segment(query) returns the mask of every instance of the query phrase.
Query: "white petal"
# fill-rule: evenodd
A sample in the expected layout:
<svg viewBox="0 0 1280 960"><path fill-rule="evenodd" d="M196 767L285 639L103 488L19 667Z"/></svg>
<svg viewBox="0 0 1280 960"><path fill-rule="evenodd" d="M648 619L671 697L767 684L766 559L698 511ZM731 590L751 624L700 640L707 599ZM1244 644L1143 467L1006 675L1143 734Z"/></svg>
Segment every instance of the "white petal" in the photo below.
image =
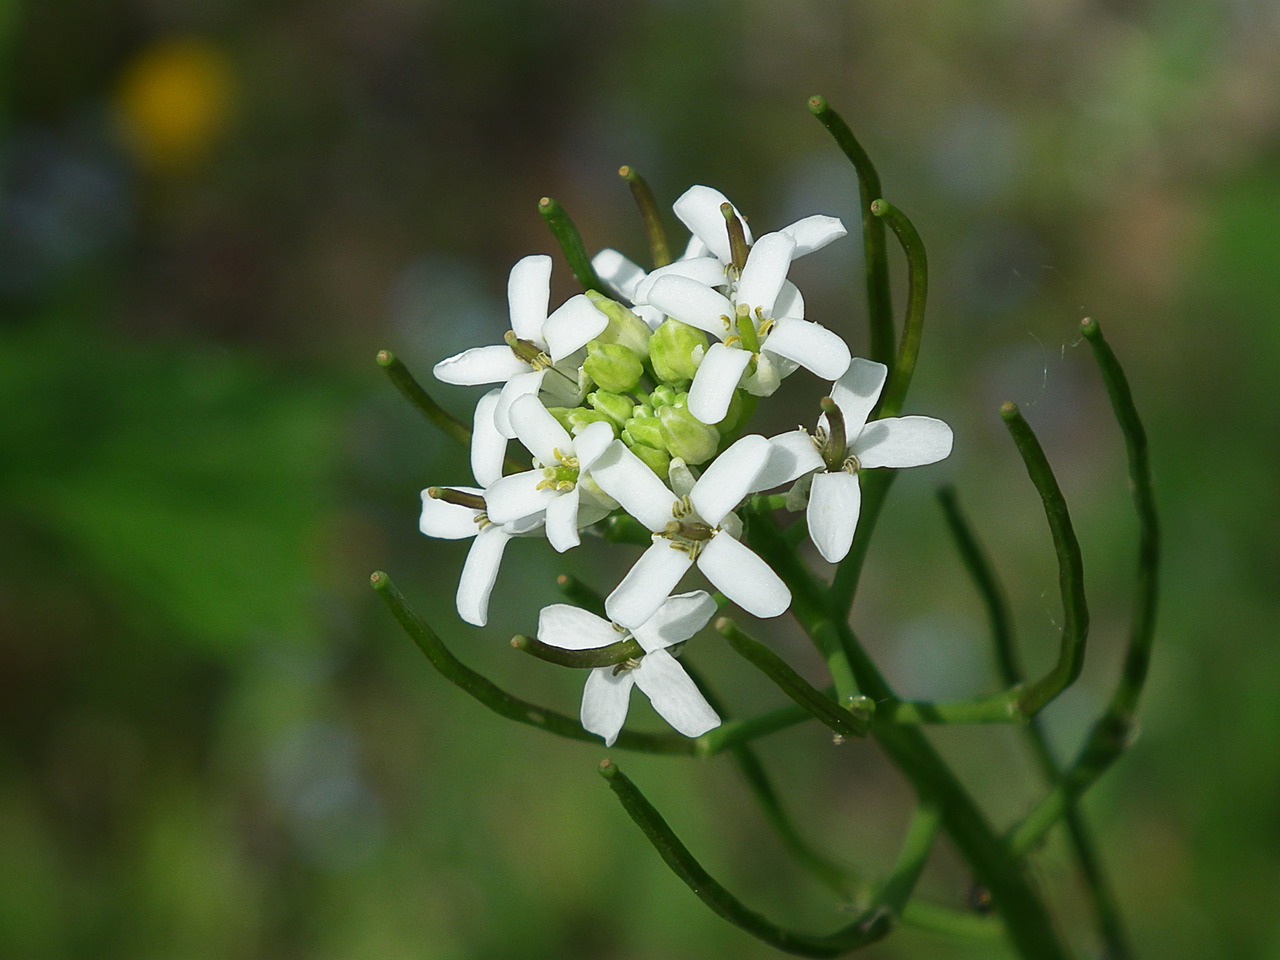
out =
<svg viewBox="0 0 1280 960"><path fill-rule="evenodd" d="M545 519L548 541L555 550L562 553L579 545L578 524L579 491L575 486L573 490L558 494L547 505Z"/></svg>
<svg viewBox="0 0 1280 960"><path fill-rule="evenodd" d="M953 440L951 428L944 421L924 416L879 419L868 423L850 446L850 451L863 467L907 467L925 465L945 459L951 452Z"/></svg>
<svg viewBox="0 0 1280 960"><path fill-rule="evenodd" d="M775 302L773 316L778 319L785 318L803 319L805 310L804 299L797 287L789 281L785 281Z"/></svg>
<svg viewBox="0 0 1280 960"><path fill-rule="evenodd" d="M504 550L511 536L498 525L490 525L478 533L468 553L461 575L456 597L457 613L465 622L481 627L486 625L489 601Z"/></svg>
<svg viewBox="0 0 1280 960"><path fill-rule="evenodd" d="M632 672L635 685L648 696L656 712L680 733L688 737L697 737L720 725L720 718L676 659L663 649L644 657Z"/></svg>
<svg viewBox="0 0 1280 960"><path fill-rule="evenodd" d="M633 631L634 637L646 651L650 653L687 640L705 627L718 610L713 598L706 592L700 590L669 597L652 617Z"/></svg>
<svg viewBox="0 0 1280 960"><path fill-rule="evenodd" d="M510 409L513 403L522 396L531 394L537 396L548 370L527 370L509 379L502 388L494 412L495 426L502 435L509 439L515 439L516 433L510 419Z"/></svg>
<svg viewBox="0 0 1280 960"><path fill-rule="evenodd" d="M529 371L529 365L517 357L508 345L500 345L473 348L441 361L433 369L433 373L438 380L446 383L462 385L475 385L506 382L515 376Z"/></svg>
<svg viewBox="0 0 1280 960"><path fill-rule="evenodd" d="M494 523L502 524L540 513L557 494L554 490L538 486L545 480L542 470L532 470L517 474L501 477L485 490L486 513Z"/></svg>
<svg viewBox="0 0 1280 960"><path fill-rule="evenodd" d="M604 249L593 257L591 263L598 277L620 295L634 303L637 285L647 276L642 268L614 249Z"/></svg>
<svg viewBox="0 0 1280 960"><path fill-rule="evenodd" d="M613 429L608 423L596 422L586 426L573 439L574 454L579 463L579 469L583 472L589 471L595 462L614 439Z"/></svg>
<svg viewBox="0 0 1280 960"><path fill-rule="evenodd" d="M537 640L562 649L575 650L594 649L610 645L623 639L623 634L616 630L610 622L578 607L567 604L554 604L543 608L538 617Z"/></svg>
<svg viewBox="0 0 1280 960"><path fill-rule="evenodd" d="M806 516L810 537L824 559L836 564L845 557L851 546L860 513L860 486L857 476L843 471L814 474Z"/></svg>
<svg viewBox="0 0 1280 960"><path fill-rule="evenodd" d="M753 487L754 491L768 490L790 483L805 474L824 468L824 462L809 433L802 428L769 439L771 447L767 463L756 479Z"/></svg>
<svg viewBox="0 0 1280 960"><path fill-rule="evenodd" d="M800 319L784 318L775 323L762 345L762 349L791 360L825 380L836 380L843 375L848 368L851 358L849 348L839 336L821 325Z"/></svg>
<svg viewBox="0 0 1280 960"><path fill-rule="evenodd" d="M755 616L764 618L778 616L790 606L791 596L788 588L767 564L747 547L725 533L719 533L701 550L697 561L699 568L710 582L740 607Z"/></svg>
<svg viewBox="0 0 1280 960"><path fill-rule="evenodd" d="M814 215L802 219L785 228L781 232L790 236L797 243L793 257L799 257L815 251L848 234L839 218L821 215Z"/></svg>
<svg viewBox="0 0 1280 960"><path fill-rule="evenodd" d="M560 462L556 452L565 457L571 456L574 448L574 442L568 433L550 413L536 396L526 394L516 398L510 405L509 414L510 423L521 443L545 466L555 466Z"/></svg>
<svg viewBox="0 0 1280 960"><path fill-rule="evenodd" d="M620 439L612 442L593 464L591 474L593 480L603 491L618 502L626 512L652 531L660 533L673 518L672 508L677 499L651 469L626 447Z"/></svg>
<svg viewBox="0 0 1280 960"><path fill-rule="evenodd" d="M480 398L474 411L470 458L473 475L480 485L486 487L501 476L508 440L498 431L495 420L495 411L501 393L500 389L493 389Z"/></svg>
<svg viewBox="0 0 1280 960"><path fill-rule="evenodd" d="M690 388L687 406L690 413L705 424L713 425L724 419L732 399L732 395L751 359L751 354L747 351L715 342L703 357Z"/></svg>
<svg viewBox="0 0 1280 960"><path fill-rule="evenodd" d="M669 464L667 482L677 497L687 497L692 490L697 480L692 470L682 458L674 457Z"/></svg>
<svg viewBox="0 0 1280 960"><path fill-rule="evenodd" d="M655 283L664 276L680 276L710 287L724 286L728 281L723 263L715 257L699 257L690 259L682 259L650 272L646 278L638 284L635 292L637 304L650 304L649 296Z"/></svg>
<svg viewBox="0 0 1280 960"><path fill-rule="evenodd" d="M751 249L736 290L735 303L749 305L753 318L760 312L765 318L774 316L773 310L793 257L795 242L783 233L770 233L760 238Z"/></svg>
<svg viewBox="0 0 1280 960"><path fill-rule="evenodd" d="M523 258L514 265L508 278L508 300L511 328L521 340L541 341L543 324L547 316L552 266L552 259L546 255L531 255Z"/></svg>
<svg viewBox="0 0 1280 960"><path fill-rule="evenodd" d="M475 520L479 511L468 507L432 498L424 488L421 494L422 508L420 516L420 531L427 536L443 539L465 539L476 535L479 528ZM453 488L463 492L481 495L484 491L474 488Z"/></svg>
<svg viewBox="0 0 1280 960"><path fill-rule="evenodd" d="M707 286L685 277L669 275L658 279L649 292L649 303L670 316L722 339L730 334L725 319L732 320L735 314L733 304L721 294Z"/></svg>
<svg viewBox="0 0 1280 960"><path fill-rule="evenodd" d="M689 553L673 548L669 541L659 538L650 546L606 600L606 613L613 622L630 629L637 627L652 617L691 565Z"/></svg>
<svg viewBox="0 0 1280 960"><path fill-rule="evenodd" d="M656 331L666 318L665 314L660 310L648 305L637 305L632 308L632 312L642 319L651 331Z"/></svg>
<svg viewBox="0 0 1280 960"><path fill-rule="evenodd" d="M710 187L694 185L673 203L673 210L682 223L723 263L728 263L732 260L726 220L719 207L728 200L723 194ZM744 230L748 229L743 219ZM747 236L750 243L750 235L748 231Z"/></svg>
<svg viewBox="0 0 1280 960"><path fill-rule="evenodd" d="M742 379L742 386L747 392L756 396L771 396L778 388L782 379L798 369L797 365L789 359L765 350L758 354L754 371Z"/></svg>
<svg viewBox="0 0 1280 960"><path fill-rule="evenodd" d="M635 682L632 671L623 671L615 675L612 667L592 669L585 684L580 715L583 728L604 738L606 746L612 746L622 728L629 706L630 691Z"/></svg>
<svg viewBox="0 0 1280 960"><path fill-rule="evenodd" d="M708 465L689 495L690 502L700 517L712 526L718 526L723 518L752 490L757 477L768 461L771 451L770 441L759 435L749 435L741 438L721 453Z"/></svg>
<svg viewBox="0 0 1280 960"><path fill-rule="evenodd" d="M830 395L839 407L844 419L847 438L856 437L861 429L879 397L887 377L888 369L884 364L862 358L854 357L847 370L833 386Z"/></svg>
<svg viewBox="0 0 1280 960"><path fill-rule="evenodd" d="M584 294L578 294L567 301L548 317L542 327L541 338L547 346L552 361L559 361L582 347L603 332L609 322L604 314L594 306Z"/></svg>

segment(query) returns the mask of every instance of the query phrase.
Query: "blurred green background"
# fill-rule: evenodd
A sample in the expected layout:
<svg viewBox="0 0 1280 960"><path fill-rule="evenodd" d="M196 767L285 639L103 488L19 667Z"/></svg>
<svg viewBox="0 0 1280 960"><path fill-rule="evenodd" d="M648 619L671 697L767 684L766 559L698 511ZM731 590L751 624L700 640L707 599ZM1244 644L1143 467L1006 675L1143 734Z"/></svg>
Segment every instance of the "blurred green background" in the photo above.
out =
<svg viewBox="0 0 1280 960"><path fill-rule="evenodd" d="M856 623L901 691L947 697L993 689L981 612L942 532L933 489L955 481L1013 596L1030 666L1049 664L1060 611L1044 519L994 411L1004 398L1020 402L1058 467L1084 546L1095 623L1085 679L1049 711L1053 739L1068 751L1109 690L1125 633L1135 548L1120 443L1077 321L1096 315L1125 363L1150 432L1167 545L1158 645L1137 744L1086 801L1141 957L1280 957L1280 678L1276 388L1280 338L1280 8L1267 0L896 2L503 3L0 0L0 954L26 958L765 958L773 953L711 915L661 866L593 771L605 748L557 741L491 716L434 675L367 589L368 572L384 567L467 661L532 699L575 713L581 678L512 653L505 638L530 629L563 569L610 589L633 552L591 545L560 558L541 543L516 543L508 554L488 630L465 629L451 609L465 545L429 542L415 530L420 487L469 481L465 458L403 404L372 362L377 348L391 347L416 371L505 330L505 274L520 255L555 252L534 205L546 193L566 204L589 243L643 256L642 231L615 168L633 163L667 203L693 182L719 186L765 231L817 211L856 220L852 174L804 104L823 92L876 157L890 199L912 216L929 245L933 274L930 323L910 411L944 416L957 429L956 455L899 480L871 556ZM717 876L772 918L811 930L833 929L844 914L786 860L725 759L699 763L616 756ZM888 867L911 808L905 785L867 743L840 746L807 727L762 744L805 830L872 876ZM1022 744L1008 730L952 729L935 737L1001 824L1023 812L1041 790ZM850 239L796 264L811 316L866 345L858 250ZM1037 861L1038 876L1074 943L1095 946L1069 857L1057 841ZM709 637L690 651L741 713L779 699ZM876 958L1004 956L906 929L865 954ZM812 421L817 391L797 375L763 416L764 430ZM944 845L921 886L931 900L963 905L970 880ZM774 641L808 672L813 656L782 626ZM479 391L441 387L441 401L464 415ZM574 292L559 259L553 296Z"/></svg>

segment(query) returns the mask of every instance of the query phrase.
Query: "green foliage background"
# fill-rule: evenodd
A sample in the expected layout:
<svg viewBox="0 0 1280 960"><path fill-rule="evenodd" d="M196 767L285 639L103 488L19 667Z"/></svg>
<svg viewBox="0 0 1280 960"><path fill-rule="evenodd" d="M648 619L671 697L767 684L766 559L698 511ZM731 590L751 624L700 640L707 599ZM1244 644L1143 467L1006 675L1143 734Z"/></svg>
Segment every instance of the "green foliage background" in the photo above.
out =
<svg viewBox="0 0 1280 960"><path fill-rule="evenodd" d="M1057 465L1082 538L1096 625L1084 681L1048 712L1055 740L1070 749L1109 685L1123 637L1134 537L1116 429L1076 325L1096 315L1124 362L1148 424L1166 533L1166 569L1156 657L1137 744L1087 802L1141 957L1280 957L1280 743L1276 370L1280 368L1280 12L1261 0L1137 2L660 3L211 3L0 0L0 953L27 958L527 958L766 957L769 952L708 914L647 849L593 772L605 749L546 740L487 715L432 674L366 588L368 572L383 566L466 660L529 696L573 713L580 680L508 650L567 569L608 590L632 555L590 546L561 558L531 543L512 549L488 631L457 624L451 601L465 546L428 542L415 531L420 487L468 481L465 459L400 403L371 360L385 345L416 370L501 332L505 273L520 255L555 251L534 206L545 193L566 204L592 248L612 244L639 258L643 238L616 166L633 163L668 201L694 181L721 187L763 230L818 211L855 219L852 175L803 104L820 91L848 118L879 164L888 197L914 219L929 245L934 281L923 359L908 411L945 416L957 429L957 455L896 485L857 609L858 625L902 691L946 697L993 688L980 611L943 536L932 488L953 480L1012 591L1030 666L1049 663L1058 609L1044 520L994 411L1004 398L1020 402ZM619 758L713 872L772 917L820 930L840 923L831 901L788 866L727 764ZM765 749L804 827L873 875L888 864L909 812L904 786L870 748L799 729ZM119 135L122 78L157 42L196 36L221 58L234 94L228 127L179 166L158 166ZM1010 731L955 729L936 737L1001 822L1027 808L1039 786ZM811 313L860 347L865 336L856 247L847 241L796 265ZM690 650L741 711L775 696L710 637ZM1065 927L1087 949L1087 919L1063 849L1051 844L1039 863ZM866 953L878 958L993 956L906 930ZM962 904L969 880L945 852L924 878L931 899ZM811 421L815 389L794 377L764 427ZM773 641L809 671L811 655L782 628ZM448 387L441 401L464 413L475 393ZM555 295L572 292L560 263Z"/></svg>

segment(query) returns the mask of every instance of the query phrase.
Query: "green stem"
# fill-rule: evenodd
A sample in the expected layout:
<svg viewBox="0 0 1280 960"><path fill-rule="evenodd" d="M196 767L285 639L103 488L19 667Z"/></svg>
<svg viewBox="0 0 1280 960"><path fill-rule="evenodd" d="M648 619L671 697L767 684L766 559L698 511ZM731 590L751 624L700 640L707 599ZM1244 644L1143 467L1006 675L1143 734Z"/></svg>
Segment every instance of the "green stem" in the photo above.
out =
<svg viewBox="0 0 1280 960"><path fill-rule="evenodd" d="M876 217L883 218L893 230L901 245L908 262L908 301L901 342L895 362L879 406L879 417L896 416L902 409L914 372L920 348L928 289L928 267L925 246L911 221L893 205L882 199L877 199L871 205L870 210Z"/></svg>
<svg viewBox="0 0 1280 960"><path fill-rule="evenodd" d="M548 225L578 282L585 291L594 290L608 297L609 293L596 273L586 252L580 233L561 205L555 200L549 197L542 197L538 204L539 212Z"/></svg>
<svg viewBox="0 0 1280 960"><path fill-rule="evenodd" d="M789 705L754 717L742 720L728 720L696 740L695 754L704 757L713 756L734 747L797 725L811 719L811 713L795 705Z"/></svg>
<svg viewBox="0 0 1280 960"><path fill-rule="evenodd" d="M435 426L448 436L465 447L469 446L472 432L470 427L450 414L437 404L413 376L401 360L388 350L380 350L376 356L376 361L402 395Z"/></svg>
<svg viewBox="0 0 1280 960"><path fill-rule="evenodd" d="M571 603L604 619L608 619L605 609L604 597L596 590L571 575L562 574L557 577L556 582L557 587Z"/></svg>
<svg viewBox="0 0 1280 960"><path fill-rule="evenodd" d="M627 182L641 216L644 226L654 268L665 266L671 262L671 257L666 234L655 198L647 182L631 166L625 165L619 169L619 175Z"/></svg>
<svg viewBox="0 0 1280 960"><path fill-rule="evenodd" d="M871 212L872 202L882 196L880 178L871 159L845 122L821 96L813 96L808 102L809 110L828 131L855 168L859 189L870 336L869 357L890 366L895 352L895 339L887 258L887 248L884 223Z"/></svg>
<svg viewBox="0 0 1280 960"><path fill-rule="evenodd" d="M509 719L570 739L599 744L599 738L583 729L577 720L513 696L457 660L430 626L412 609L386 573L379 571L371 576L371 585L430 662L442 676L494 712ZM698 752L695 742L676 734L652 734L623 731L614 745L620 748L652 753L693 755Z"/></svg>

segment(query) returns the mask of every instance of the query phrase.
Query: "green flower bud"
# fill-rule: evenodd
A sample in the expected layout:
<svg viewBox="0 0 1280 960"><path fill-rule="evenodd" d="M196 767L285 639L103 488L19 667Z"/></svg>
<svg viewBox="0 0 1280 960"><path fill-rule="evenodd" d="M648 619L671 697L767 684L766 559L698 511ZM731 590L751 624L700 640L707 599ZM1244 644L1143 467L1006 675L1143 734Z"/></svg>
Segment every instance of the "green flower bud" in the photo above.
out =
<svg viewBox="0 0 1280 960"><path fill-rule="evenodd" d="M674 319L666 319L652 337L649 344L649 352L656 375L664 382L673 383L691 381L708 347L707 337L702 331Z"/></svg>
<svg viewBox="0 0 1280 960"><path fill-rule="evenodd" d="M587 296L594 306L608 318L608 327L596 338L605 343L625 347L641 357L647 357L649 353L649 342L652 334L647 324L625 306L608 298L596 291L587 291Z"/></svg>
<svg viewBox="0 0 1280 960"><path fill-rule="evenodd" d="M705 462L714 456L720 441L720 433L713 427L701 423L683 406L670 405L659 408L658 413L664 445L673 456L679 457L689 464L697 465Z"/></svg>
<svg viewBox="0 0 1280 960"><path fill-rule="evenodd" d="M632 437L635 442L659 449L667 447L662 422L658 417L633 417L624 424L624 429Z"/></svg>
<svg viewBox="0 0 1280 960"><path fill-rule="evenodd" d="M655 416L653 407L647 403L639 403L634 408L631 416L636 417L651 417Z"/></svg>
<svg viewBox="0 0 1280 960"><path fill-rule="evenodd" d="M558 421L572 436L576 436L592 423L600 422L609 423L617 434L617 426L608 416L595 410L580 407L578 408L557 408L565 411L563 416L557 415L556 410L551 411Z"/></svg>
<svg viewBox="0 0 1280 960"><path fill-rule="evenodd" d="M662 479L666 479L671 458L667 451L651 447L644 444L636 443L629 446L634 454Z"/></svg>
<svg viewBox="0 0 1280 960"><path fill-rule="evenodd" d="M649 401L655 410L662 406L670 405L676 403L679 397L683 397L687 398L687 394L679 393L674 387L667 384L659 385L650 395Z"/></svg>
<svg viewBox="0 0 1280 960"><path fill-rule="evenodd" d="M754 412L758 398L747 393L741 389L737 389L733 393L729 407L725 417L715 427L722 436L727 437L732 435L743 428Z"/></svg>
<svg viewBox="0 0 1280 960"><path fill-rule="evenodd" d="M604 391L593 391L587 395L586 400L593 409L605 417L617 427L621 428L633 415L635 405L629 398L618 394Z"/></svg>
<svg viewBox="0 0 1280 960"><path fill-rule="evenodd" d="M588 356L583 364L583 370L598 385L605 390L616 394L631 390L639 381L644 371L641 359L635 352L623 346L602 343L597 339L587 344Z"/></svg>

